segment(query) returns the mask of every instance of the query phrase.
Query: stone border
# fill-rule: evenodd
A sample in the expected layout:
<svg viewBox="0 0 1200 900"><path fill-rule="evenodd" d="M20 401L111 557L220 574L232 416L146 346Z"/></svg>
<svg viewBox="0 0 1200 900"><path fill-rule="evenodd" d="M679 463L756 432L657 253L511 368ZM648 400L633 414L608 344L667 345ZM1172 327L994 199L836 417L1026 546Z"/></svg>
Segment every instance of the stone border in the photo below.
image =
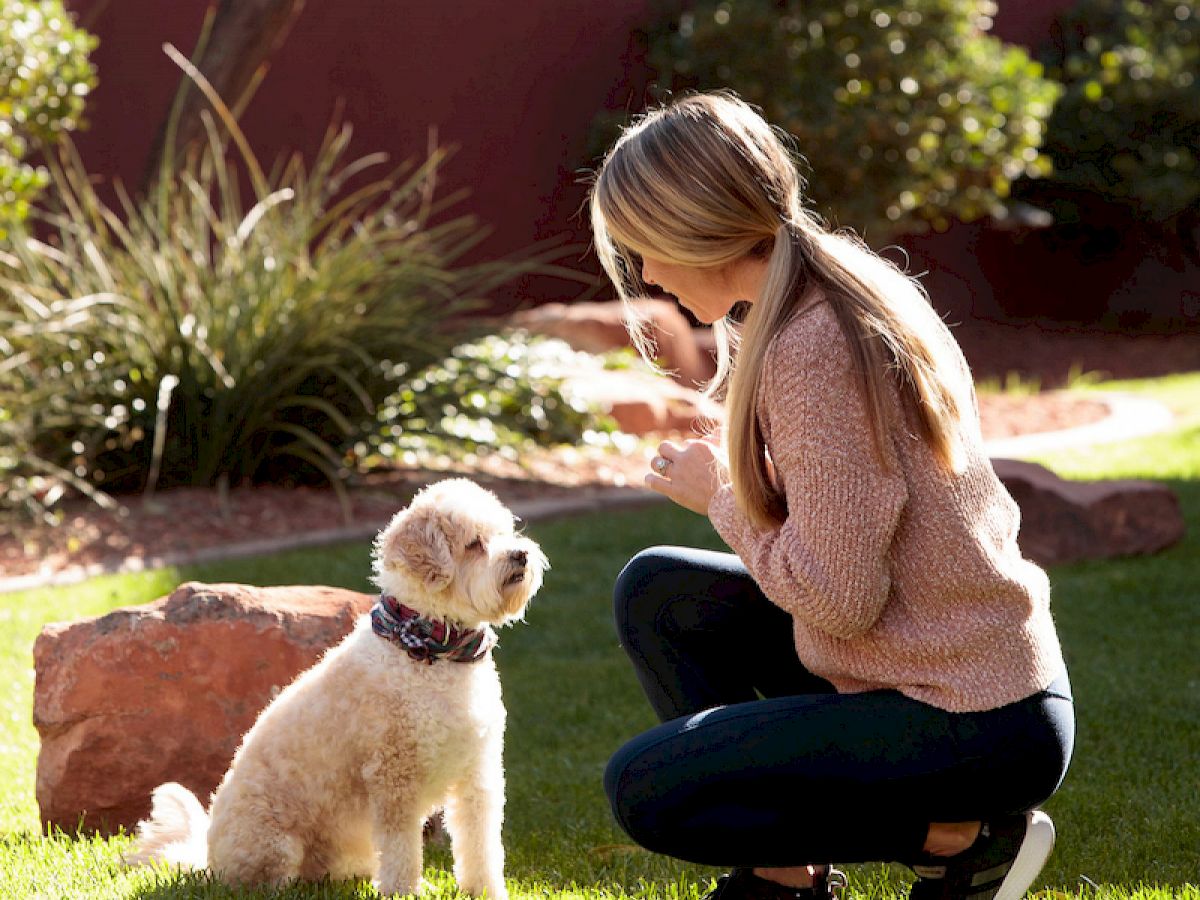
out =
<svg viewBox="0 0 1200 900"><path fill-rule="evenodd" d="M54 573L26 575L0 579L0 593L80 583L98 575L124 573L250 557L345 542L371 539L386 524L386 520L298 534L204 548L194 551L138 557L67 568ZM1151 435L1168 429L1174 422L1174 415L1158 401L1133 395L1098 393L1093 396L1108 406L1111 414L1096 423L1055 431L1024 435L984 442L989 456L1020 459L1053 450L1107 443ZM509 504L514 514L525 521L540 521L582 513L666 502L664 497L639 487L590 488L578 496L513 501Z"/></svg>
<svg viewBox="0 0 1200 900"><path fill-rule="evenodd" d="M0 594L46 587L57 587L80 583L96 576L127 573L244 558L353 541L371 540L389 520L365 521L341 527L201 548L196 550L134 557L65 568L56 572L23 575L0 579ZM507 505L518 518L527 521L538 521L595 511L639 506L666 502L666 498L645 489L622 487L589 487L583 496L510 501Z"/></svg>
<svg viewBox="0 0 1200 900"><path fill-rule="evenodd" d="M1097 393L1091 396L1108 406L1109 415L1100 421L1061 430L1023 435L984 442L990 457L1026 458L1050 451L1129 440L1160 433L1170 428L1174 422L1174 415L1167 407L1153 399L1134 395L1114 393Z"/></svg>

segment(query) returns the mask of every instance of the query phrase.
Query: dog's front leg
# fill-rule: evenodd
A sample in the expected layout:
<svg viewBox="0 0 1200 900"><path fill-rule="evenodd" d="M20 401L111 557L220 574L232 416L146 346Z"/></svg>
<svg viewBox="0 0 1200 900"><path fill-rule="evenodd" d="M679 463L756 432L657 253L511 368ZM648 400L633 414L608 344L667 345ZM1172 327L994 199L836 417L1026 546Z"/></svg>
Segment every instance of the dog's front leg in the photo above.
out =
<svg viewBox="0 0 1200 900"><path fill-rule="evenodd" d="M446 827L451 839L455 877L461 890L476 897L485 894L491 900L508 900L504 877L504 853L502 841L502 829L504 805L504 777L498 750L494 759L482 760L471 776L455 785L448 796L444 815Z"/></svg>
<svg viewBox="0 0 1200 900"><path fill-rule="evenodd" d="M374 840L380 852L379 874L376 886L382 895L414 895L420 892L423 859L422 818L416 811L415 804L402 802L398 797L373 794L371 800Z"/></svg>

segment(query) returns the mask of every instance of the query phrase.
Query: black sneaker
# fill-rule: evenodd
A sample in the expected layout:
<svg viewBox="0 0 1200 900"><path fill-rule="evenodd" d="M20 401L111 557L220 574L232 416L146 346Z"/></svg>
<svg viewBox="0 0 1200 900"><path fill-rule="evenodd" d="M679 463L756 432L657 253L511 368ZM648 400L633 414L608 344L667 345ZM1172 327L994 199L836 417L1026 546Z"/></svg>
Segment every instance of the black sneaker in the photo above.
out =
<svg viewBox="0 0 1200 900"><path fill-rule="evenodd" d="M919 863L910 866L918 876L910 891L910 900L1020 900L1041 871L1054 845L1055 832L1052 820L1040 809L1028 813L1011 816L983 825L979 836L971 847L959 854L943 858L927 856Z"/></svg>
<svg viewBox="0 0 1200 900"><path fill-rule="evenodd" d="M824 867L818 870L811 888L794 888L757 876L750 867L736 867L729 873L719 877L714 888L705 895L701 900L836 900L846 883L845 874L838 870Z"/></svg>

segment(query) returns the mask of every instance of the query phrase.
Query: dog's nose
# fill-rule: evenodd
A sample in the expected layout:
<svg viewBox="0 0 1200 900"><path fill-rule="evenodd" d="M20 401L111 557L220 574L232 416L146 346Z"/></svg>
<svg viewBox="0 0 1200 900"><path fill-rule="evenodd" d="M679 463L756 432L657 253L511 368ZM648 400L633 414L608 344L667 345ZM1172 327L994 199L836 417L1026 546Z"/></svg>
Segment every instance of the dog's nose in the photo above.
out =
<svg viewBox="0 0 1200 900"><path fill-rule="evenodd" d="M509 552L509 560L523 566L527 560L527 551L523 550L514 550Z"/></svg>

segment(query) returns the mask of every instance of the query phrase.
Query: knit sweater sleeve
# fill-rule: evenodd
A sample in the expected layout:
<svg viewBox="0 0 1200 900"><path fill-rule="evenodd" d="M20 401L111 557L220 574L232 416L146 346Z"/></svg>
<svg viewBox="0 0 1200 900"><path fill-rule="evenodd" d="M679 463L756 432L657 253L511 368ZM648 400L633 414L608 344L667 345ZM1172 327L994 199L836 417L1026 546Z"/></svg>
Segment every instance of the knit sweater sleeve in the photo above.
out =
<svg viewBox="0 0 1200 900"><path fill-rule="evenodd" d="M844 640L866 632L879 620L890 592L889 548L908 495L905 482L890 446L886 448L888 468L878 460L868 416L843 338L828 328L792 325L773 343L764 371L762 412L766 420L769 448L777 479L786 495L786 517L777 527L759 528L740 510L730 486L720 489L708 509L713 526L741 559L766 596L800 622Z"/></svg>

